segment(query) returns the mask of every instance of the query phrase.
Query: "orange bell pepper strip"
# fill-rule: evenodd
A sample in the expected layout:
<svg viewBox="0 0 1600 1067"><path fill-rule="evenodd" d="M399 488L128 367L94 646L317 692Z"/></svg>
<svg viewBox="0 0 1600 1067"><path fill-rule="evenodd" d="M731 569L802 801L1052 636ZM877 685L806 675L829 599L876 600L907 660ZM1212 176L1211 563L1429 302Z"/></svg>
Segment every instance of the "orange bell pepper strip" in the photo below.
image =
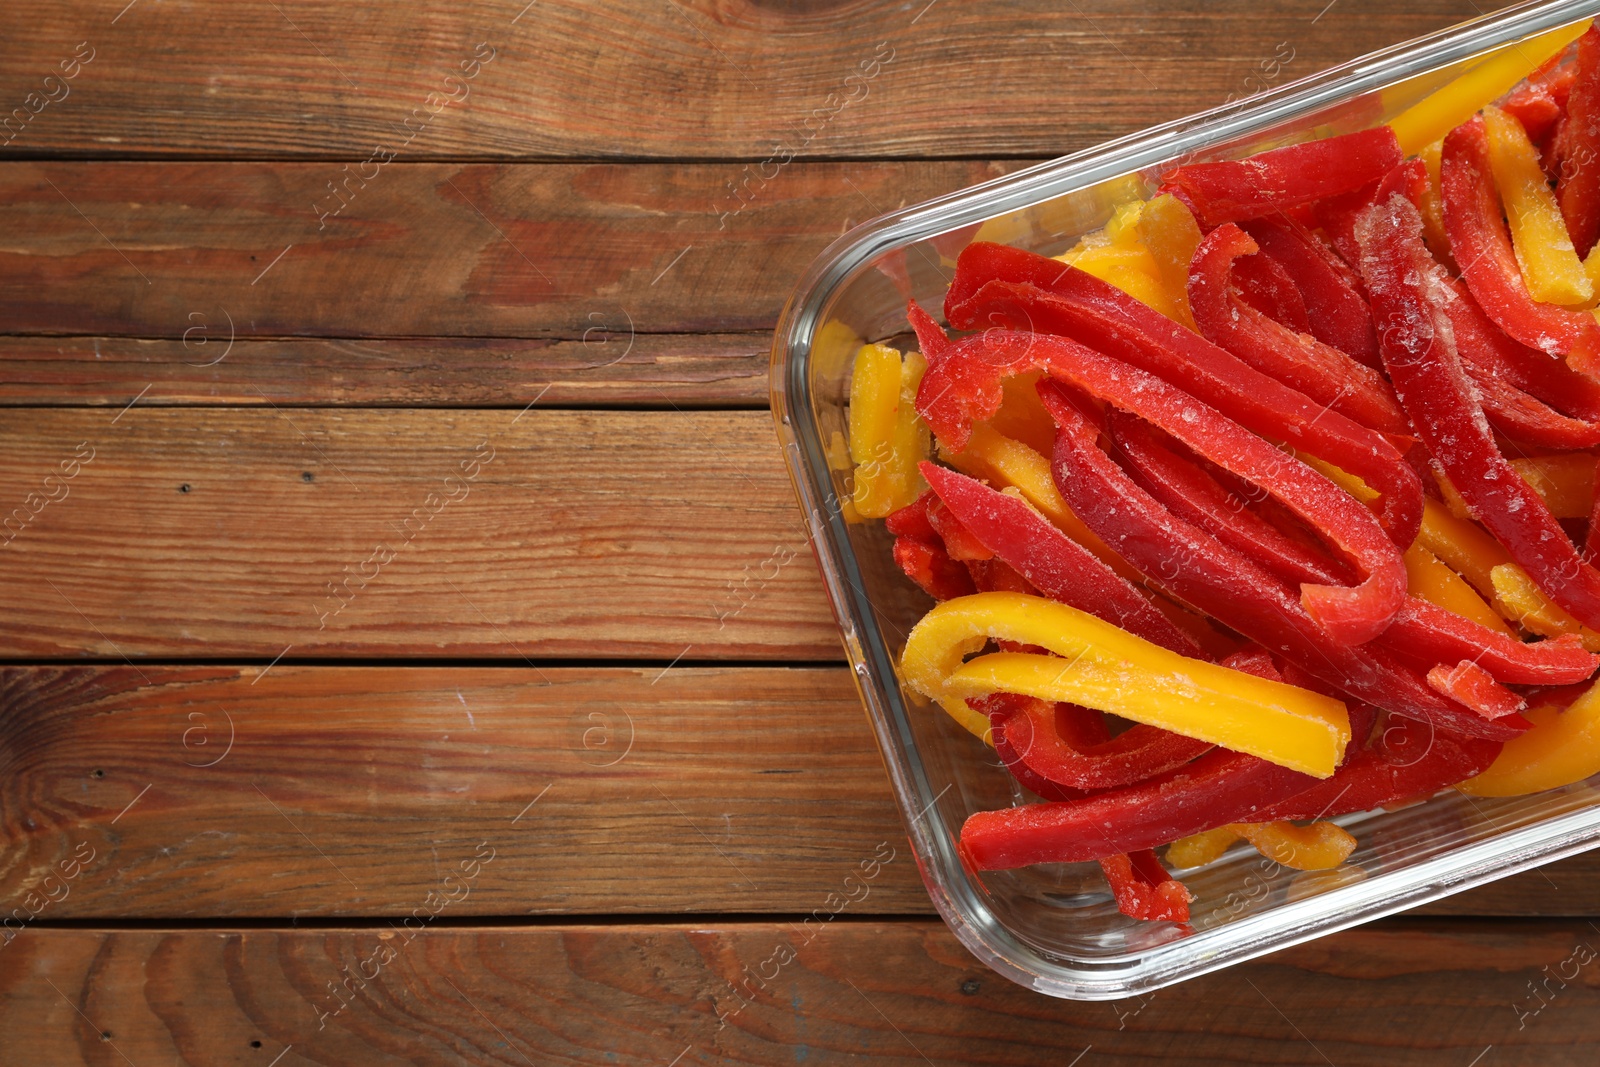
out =
<svg viewBox="0 0 1600 1067"><path fill-rule="evenodd" d="M1498 757L1482 773L1456 786L1460 791L1479 797L1517 796L1552 789L1587 779L1600 771L1600 684L1591 687L1565 710L1549 704L1528 711L1525 716L1536 724L1532 728L1507 742Z"/></svg>
<svg viewBox="0 0 1600 1067"><path fill-rule="evenodd" d="M1203 236L1193 215L1182 201L1170 194L1162 194L1149 201L1138 218L1137 225L1141 240L1155 263L1161 284L1169 296L1172 308L1170 316L1191 329L1195 328L1187 291L1187 282L1189 266Z"/></svg>
<svg viewBox="0 0 1600 1067"><path fill-rule="evenodd" d="M1576 251L1555 196L1546 179L1537 151L1521 124L1514 117L1494 107L1485 107L1482 112L1491 168L1509 222L1515 256L1530 295L1537 301L1566 306L1586 306L1593 303L1594 288Z"/></svg>
<svg viewBox="0 0 1600 1067"><path fill-rule="evenodd" d="M1511 465L1535 490L1557 518L1590 518L1593 507L1596 466L1596 457L1588 453L1566 453L1557 455L1510 460Z"/></svg>

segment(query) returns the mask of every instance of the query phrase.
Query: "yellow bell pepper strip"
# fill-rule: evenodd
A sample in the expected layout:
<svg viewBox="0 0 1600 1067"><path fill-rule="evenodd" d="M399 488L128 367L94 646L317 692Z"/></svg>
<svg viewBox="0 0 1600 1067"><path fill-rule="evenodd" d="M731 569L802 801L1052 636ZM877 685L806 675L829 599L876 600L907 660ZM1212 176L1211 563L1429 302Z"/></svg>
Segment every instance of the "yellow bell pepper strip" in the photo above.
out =
<svg viewBox="0 0 1600 1067"><path fill-rule="evenodd" d="M851 383L848 431L850 456L855 462L853 503L858 516L878 519L913 502L926 489L916 465L927 456L929 433L915 410L915 395L927 364L917 352L903 358L895 349L879 344L868 344L858 352Z"/></svg>
<svg viewBox="0 0 1600 1067"><path fill-rule="evenodd" d="M1589 518L1593 508L1596 465L1596 457L1588 453L1566 453L1557 455L1510 460L1511 465L1534 489L1556 517L1572 519Z"/></svg>
<svg viewBox="0 0 1600 1067"><path fill-rule="evenodd" d="M1493 568L1512 562L1511 556L1492 537L1471 521L1457 518L1440 502L1430 499L1425 501L1417 542L1465 579L1483 596L1493 598L1501 594L1492 576Z"/></svg>
<svg viewBox="0 0 1600 1067"><path fill-rule="evenodd" d="M1320 778L1333 774L1350 736L1349 718L1342 702L1309 691L1176 654L1081 611L1047 599L1011 593L982 593L938 604L913 628L901 659L908 685L950 710L966 707L966 699L1004 692L1083 705L1255 756ZM991 638L1041 646L1057 656L999 652L962 664L963 657L982 648Z"/></svg>
<svg viewBox="0 0 1600 1067"><path fill-rule="evenodd" d="M1357 842L1351 834L1331 822L1317 821L1304 828L1283 820L1266 823L1239 823L1232 826L1266 858L1283 866L1298 870L1325 870L1340 866L1355 849Z"/></svg>
<svg viewBox="0 0 1600 1067"><path fill-rule="evenodd" d="M989 421L989 425L1000 434L1024 444L1042 455L1048 454L1054 446L1055 426L1039 399L1036 389L1039 373L1007 379L1002 385L1003 399L1000 407Z"/></svg>
<svg viewBox="0 0 1600 1067"><path fill-rule="evenodd" d="M1600 685L1593 686L1564 710L1548 704L1525 713L1535 726L1507 743L1487 770L1457 786L1460 791L1476 796L1495 797L1524 795L1575 783L1600 772Z"/></svg>
<svg viewBox="0 0 1600 1067"><path fill-rule="evenodd" d="M1168 864L1180 869L1204 866L1221 858L1243 836L1237 831L1235 823L1225 825L1180 838L1171 843L1165 854L1165 859Z"/></svg>
<svg viewBox="0 0 1600 1067"><path fill-rule="evenodd" d="M1510 226L1515 255L1530 295L1539 301L1567 306L1586 306L1593 303L1594 288L1577 254L1555 196L1547 182L1537 152L1519 121L1495 107L1485 107L1482 112L1488 143L1490 164Z"/></svg>
<svg viewBox="0 0 1600 1067"><path fill-rule="evenodd" d="M1165 854L1167 862L1178 868L1190 868L1204 865L1220 858L1237 840L1246 839L1263 856L1280 865L1298 870L1329 870L1342 864L1358 844L1353 836L1332 822L1318 821L1303 827L1284 820L1265 823L1233 823L1174 841Z"/></svg>
<svg viewBox="0 0 1600 1067"><path fill-rule="evenodd" d="M1424 239L1430 250L1439 261L1452 271L1457 269L1450 251L1449 238L1444 224L1443 207L1440 191L1442 148L1442 141L1434 141L1417 153L1424 165L1429 180L1421 189L1421 197L1418 206L1424 220Z"/></svg>
<svg viewBox="0 0 1600 1067"><path fill-rule="evenodd" d="M1191 329L1195 328L1187 293L1187 280L1189 265L1203 236L1193 214L1183 202L1171 194L1163 194L1150 199L1139 216L1137 224L1140 239L1155 263L1159 280L1168 297L1172 309L1170 316Z"/></svg>
<svg viewBox="0 0 1600 1067"><path fill-rule="evenodd" d="M1600 652L1600 633L1584 625L1547 596L1521 567L1509 562L1491 569L1491 581L1497 595L1497 602L1507 616L1532 633L1552 638L1572 633L1580 639L1584 648L1591 652Z"/></svg>
<svg viewBox="0 0 1600 1067"><path fill-rule="evenodd" d="M1473 116L1480 108L1503 95L1526 76L1581 36L1593 21L1587 19L1501 48L1473 68L1403 112L1389 123L1405 156L1415 154Z"/></svg>
<svg viewBox="0 0 1600 1067"><path fill-rule="evenodd" d="M1403 555L1408 577L1408 590L1412 595L1512 639L1516 636L1499 614L1458 574L1443 563L1418 540Z"/></svg>

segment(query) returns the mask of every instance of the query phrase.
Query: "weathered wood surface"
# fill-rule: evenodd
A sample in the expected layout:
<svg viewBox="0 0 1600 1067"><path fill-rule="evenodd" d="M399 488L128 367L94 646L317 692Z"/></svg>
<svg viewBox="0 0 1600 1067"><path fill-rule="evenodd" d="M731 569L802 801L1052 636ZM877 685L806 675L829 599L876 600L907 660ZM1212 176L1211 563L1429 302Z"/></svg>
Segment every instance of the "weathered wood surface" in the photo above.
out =
<svg viewBox="0 0 1600 1067"><path fill-rule="evenodd" d="M0 418L0 520L13 522L0 533L0 657L194 658L303 656L554 657L706 660L714 658L839 659L839 643L767 412L305 410L149 408L141 401L121 410L31 409Z"/></svg>
<svg viewBox="0 0 1600 1067"><path fill-rule="evenodd" d="M402 158L766 159L836 157L1052 156L1219 103L1479 14L1500 4L1437 0L1396 5L1373 0L1311 1L1263 5L1245 0L1166 0L1133 8L1108 0L1004 3L778 4L692 0L659 4L429 0L397 13L380 6L198 2L184 5L55 3L16 0L3 16L10 59L0 77L0 100L25 110L0 137L6 155L332 157L357 163L381 148Z"/></svg>
<svg viewBox="0 0 1600 1067"><path fill-rule="evenodd" d="M145 403L166 405L307 406L518 407L537 397L543 406L718 407L767 407L771 333L660 335L629 333L625 319L608 326L596 315L571 340L318 338L255 340L238 337L225 318L196 317L178 338L0 336L0 406L120 406L150 385Z"/></svg>
<svg viewBox="0 0 1600 1067"><path fill-rule="evenodd" d="M1053 1002L982 968L937 921L839 920L817 930L773 923L448 928L407 936L390 929L146 931L28 930L0 953L0 1063L8 1067L178 1063L212 1065L485 1064L779 1064L855 1062L905 1066L1227 1064L1560 1067L1593 1064L1600 1053L1600 965L1594 961L1600 936L1584 921L1521 921L1486 926L1448 921L1392 921L1340 934L1143 997L1108 1003Z"/></svg>
<svg viewBox="0 0 1600 1067"><path fill-rule="evenodd" d="M40 907L40 874L93 855L41 920L79 919L406 915L483 843L498 859L450 911L455 916L691 912L806 913L881 844L896 851L858 911L882 914L932 914L868 729L844 668L441 668L279 667L270 670L215 667L0 667L0 913ZM1473 914L1600 915L1600 854L1588 854L1442 901L1427 911Z"/></svg>
<svg viewBox="0 0 1600 1067"><path fill-rule="evenodd" d="M796 163L747 200L719 201L717 191L740 170L735 164L392 164L368 181L353 180L343 212L324 186L340 172L328 163L0 163L0 203L6 204L6 238L0 245L0 329L7 333L110 334L198 341L204 337L561 337L577 340L666 332L719 332L770 329L803 270L834 239L856 222L1014 170L1016 163L954 162Z"/></svg>
<svg viewBox="0 0 1600 1067"><path fill-rule="evenodd" d="M843 669L314 668L278 666L267 672L207 667L0 668L0 915L14 906L81 846L96 856L43 918L407 915L481 846L497 856L450 914L486 916L566 913L797 912L813 908L882 843L898 854L868 910L923 912L928 906L868 728Z"/></svg>

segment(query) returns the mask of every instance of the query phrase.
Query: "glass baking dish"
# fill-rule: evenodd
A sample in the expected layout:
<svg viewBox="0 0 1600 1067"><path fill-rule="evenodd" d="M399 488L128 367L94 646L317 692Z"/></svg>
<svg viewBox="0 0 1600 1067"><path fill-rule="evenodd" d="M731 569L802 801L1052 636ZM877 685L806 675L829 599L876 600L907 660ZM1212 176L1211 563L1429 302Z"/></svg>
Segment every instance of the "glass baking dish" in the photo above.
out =
<svg viewBox="0 0 1600 1067"><path fill-rule="evenodd" d="M1269 147L1378 125L1470 68L1488 51L1596 13L1599 3L1567 1L1523 4L1362 58L1277 89L881 217L840 237L811 267L786 307L775 335L771 382L779 435L858 686L931 898L948 925L972 952L999 973L1050 996L1103 1001L1151 990L1511 874L1600 844L1600 778L1539 795L1491 801L1449 791L1406 809L1340 818L1361 844L1339 872L1298 872L1279 867L1245 846L1181 877L1196 895L1190 927L1130 920L1118 912L1096 864L1058 864L978 875L963 868L954 846L960 825L971 812L1022 802L1023 794L990 753L947 716L904 688L897 667L905 636L930 603L897 572L881 522L846 524L838 502L848 498L848 462L841 462L850 361L861 340L908 341L904 307L909 295L937 315L959 251L973 240L999 241L1054 256L1108 221L1117 204L1152 193L1159 174L1182 162L1244 156Z"/></svg>

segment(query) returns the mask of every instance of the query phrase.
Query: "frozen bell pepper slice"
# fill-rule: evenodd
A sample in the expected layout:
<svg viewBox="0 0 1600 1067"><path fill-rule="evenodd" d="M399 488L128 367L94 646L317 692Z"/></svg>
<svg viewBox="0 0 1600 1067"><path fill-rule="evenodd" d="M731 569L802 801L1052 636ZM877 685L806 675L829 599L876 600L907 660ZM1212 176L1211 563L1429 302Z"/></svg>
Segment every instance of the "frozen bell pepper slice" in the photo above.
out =
<svg viewBox="0 0 1600 1067"><path fill-rule="evenodd" d="M1271 257L1292 274L1304 298L1311 333L1318 341L1337 349L1369 367L1380 367L1370 310L1360 292L1360 279L1323 239L1299 223L1283 217L1265 217L1240 224L1261 249L1262 254Z"/></svg>
<svg viewBox="0 0 1600 1067"><path fill-rule="evenodd" d="M1410 428L1387 382L1379 372L1357 361L1351 355L1273 320L1240 298L1234 287L1234 268L1240 261L1264 260L1254 239L1232 223L1213 228L1198 249L1189 274L1190 305L1201 333L1251 366L1361 424L1378 431L1406 436Z"/></svg>
<svg viewBox="0 0 1600 1067"><path fill-rule="evenodd" d="M1199 644L1170 622L1145 594L1051 524L1019 497L999 492L970 477L926 462L921 470L941 501L991 554L999 557L1050 598L1083 610L1145 639L1186 656L1203 656Z"/></svg>
<svg viewBox="0 0 1600 1067"><path fill-rule="evenodd" d="M1193 895L1163 867L1153 851L1147 849L1100 858L1099 862L1110 886L1120 911L1133 918L1150 921L1188 922Z"/></svg>
<svg viewBox="0 0 1600 1067"><path fill-rule="evenodd" d="M1590 256L1600 236L1600 30L1592 28L1579 39L1575 75L1567 105L1566 134L1562 148L1557 195L1570 237L1578 255Z"/></svg>
<svg viewBox="0 0 1600 1067"><path fill-rule="evenodd" d="M1312 140L1256 154L1247 159L1184 165L1163 176L1165 182L1180 189L1199 220L1207 227L1263 216L1358 188L1380 178L1402 160L1402 151L1393 131L1387 126L1360 132Z"/></svg>
<svg viewBox="0 0 1600 1067"><path fill-rule="evenodd" d="M1463 792L1478 796L1517 796L1556 788L1586 779L1600 772L1600 684L1591 688L1564 710L1548 704L1529 711L1526 716L1534 722L1533 728L1507 743L1494 762L1483 772L1457 786Z"/></svg>
<svg viewBox="0 0 1600 1067"><path fill-rule="evenodd" d="M1600 370L1600 325L1591 314L1537 302L1524 280L1491 175L1488 140L1482 119L1474 119L1452 130L1444 141L1441 178L1446 227L1449 233L1452 252L1474 297L1491 320L1513 338L1550 355L1565 355L1574 367L1586 373Z"/></svg>
<svg viewBox="0 0 1600 1067"><path fill-rule="evenodd" d="M1587 19L1504 47L1442 88L1411 107L1390 122L1403 153L1409 155L1442 138L1451 130L1470 119L1480 108L1501 96L1551 57L1559 54L1590 27L1591 21Z"/></svg>
<svg viewBox="0 0 1600 1067"><path fill-rule="evenodd" d="M1040 393L1061 427L1052 468L1059 488L1082 518L1170 595L1204 612L1322 682L1369 703L1432 721L1461 732L1505 739L1526 726L1513 716L1505 720L1491 720L1435 693L1421 676L1379 647L1338 645L1311 619L1289 585L1251 560L1162 508L1096 445L1101 428L1094 426L1057 382L1042 383Z"/></svg>
<svg viewBox="0 0 1600 1067"><path fill-rule="evenodd" d="M1166 380L1064 337L992 330L956 342L947 358L924 379L918 408L941 439L956 439L972 418L987 417L998 394L1000 380L1009 373L1044 368L1053 376L1153 423L1202 457L1266 490L1353 560L1360 571L1360 581L1353 586L1304 583L1300 594L1307 611L1336 643L1361 644L1380 633L1405 600L1405 574L1399 551L1368 510L1314 471Z"/></svg>
<svg viewBox="0 0 1600 1067"><path fill-rule="evenodd" d="M1362 265L1379 330L1381 353L1400 399L1433 456L1478 519L1544 591L1586 625L1600 624L1600 573L1583 560L1536 492L1511 468L1500 453L1462 368L1443 303L1448 297L1441 270L1421 242L1421 217L1409 199L1397 191L1381 194L1356 229L1363 251Z"/></svg>
<svg viewBox="0 0 1600 1067"><path fill-rule="evenodd" d="M1349 739L1349 722L1343 703L1315 693L1174 653L1072 607L1045 599L1009 593L983 593L938 604L912 630L901 658L908 685L945 706L999 691L1091 707L1212 744L1222 745L1320 777L1334 772ZM963 664L963 657L982 648L992 638L1042 646L1055 656L998 652Z"/></svg>
<svg viewBox="0 0 1600 1067"><path fill-rule="evenodd" d="M957 329L979 329L1003 325L1018 330L1040 330L1065 335L1166 379L1255 433L1316 455L1362 479L1382 496L1379 522L1401 549L1414 541L1422 505L1421 480L1389 440L1260 372L1214 344L1085 273L1025 251L992 245L971 245L962 253L946 302L946 314Z"/></svg>
<svg viewBox="0 0 1600 1067"><path fill-rule="evenodd" d="M1486 107L1482 112L1491 168L1509 222L1515 256L1530 296L1537 301L1568 306L1592 304L1595 290L1579 257L1554 194L1547 182L1537 152L1520 122L1498 108Z"/></svg>
<svg viewBox="0 0 1600 1067"><path fill-rule="evenodd" d="M1221 824L1254 820L1264 807L1291 798L1316 784L1313 778L1245 754L1218 749L1179 769L1135 785L1074 800L978 812L968 817L960 833L960 850L977 870L1013 869L1038 863L1096 860L1117 854L1152 848Z"/></svg>

